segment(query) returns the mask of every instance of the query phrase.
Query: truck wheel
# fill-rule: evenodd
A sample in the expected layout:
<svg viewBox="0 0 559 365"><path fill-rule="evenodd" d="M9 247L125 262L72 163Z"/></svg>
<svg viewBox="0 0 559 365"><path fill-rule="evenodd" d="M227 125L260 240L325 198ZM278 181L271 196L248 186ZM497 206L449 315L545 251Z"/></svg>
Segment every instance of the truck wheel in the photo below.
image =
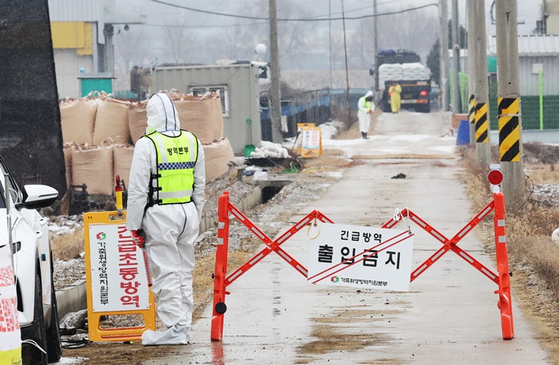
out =
<svg viewBox="0 0 559 365"><path fill-rule="evenodd" d="M47 338L47 352L49 363L58 362L62 356L61 340L60 335L59 318L57 305L56 294L54 286L54 279L52 273L54 267L52 261L52 252L51 255L51 314L50 319L49 326L46 332Z"/></svg>
<svg viewBox="0 0 559 365"><path fill-rule="evenodd" d="M32 325L26 328L22 328L22 339L35 341L36 345L32 343L22 343L22 365L48 365L48 361L46 352L42 352L47 349L47 340L42 301L42 292L41 279L37 270L35 277L35 289L34 316ZM35 347L40 345L41 349Z"/></svg>

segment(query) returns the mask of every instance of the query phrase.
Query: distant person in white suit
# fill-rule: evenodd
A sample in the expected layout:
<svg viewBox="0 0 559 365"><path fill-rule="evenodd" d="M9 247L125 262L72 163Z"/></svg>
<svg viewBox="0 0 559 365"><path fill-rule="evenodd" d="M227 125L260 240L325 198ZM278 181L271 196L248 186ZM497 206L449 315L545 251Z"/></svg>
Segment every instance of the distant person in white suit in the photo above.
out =
<svg viewBox="0 0 559 365"><path fill-rule="evenodd" d="M361 133L363 139L368 139L369 137L367 135L370 128L371 115L374 110L375 106L373 100L373 91L368 91L364 96L359 99L358 104L358 109L359 129Z"/></svg>

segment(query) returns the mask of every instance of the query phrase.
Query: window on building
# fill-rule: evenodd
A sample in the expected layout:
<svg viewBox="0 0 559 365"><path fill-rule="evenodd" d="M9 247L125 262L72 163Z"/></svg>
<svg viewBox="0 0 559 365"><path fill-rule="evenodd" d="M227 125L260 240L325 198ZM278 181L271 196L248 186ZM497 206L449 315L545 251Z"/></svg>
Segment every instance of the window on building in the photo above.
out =
<svg viewBox="0 0 559 365"><path fill-rule="evenodd" d="M224 117L229 117L229 109L228 90L227 86L197 86L192 88L191 86L190 91L192 95L202 95L208 92L216 92L220 94L220 97L222 109L222 113Z"/></svg>

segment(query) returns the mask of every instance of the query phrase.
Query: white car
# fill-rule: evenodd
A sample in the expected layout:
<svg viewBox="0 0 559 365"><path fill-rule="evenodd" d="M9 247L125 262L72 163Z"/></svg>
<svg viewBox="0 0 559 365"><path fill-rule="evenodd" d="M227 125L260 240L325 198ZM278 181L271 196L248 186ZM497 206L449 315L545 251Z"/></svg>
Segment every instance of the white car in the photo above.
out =
<svg viewBox="0 0 559 365"><path fill-rule="evenodd" d="M25 185L23 189L19 188L13 177L9 172L4 161L0 156L0 181L0 209L6 210L6 214L0 215L5 218L0 223L6 227L10 224L10 229L2 229L0 232L8 233L8 237L2 237L3 242L11 241L17 296L18 316L21 329L22 345L22 364L35 364L46 365L60 360L62 353L59 326L59 322L53 278L53 268L47 220L41 217L37 209L49 206L57 199L59 193L54 189L45 185Z"/></svg>

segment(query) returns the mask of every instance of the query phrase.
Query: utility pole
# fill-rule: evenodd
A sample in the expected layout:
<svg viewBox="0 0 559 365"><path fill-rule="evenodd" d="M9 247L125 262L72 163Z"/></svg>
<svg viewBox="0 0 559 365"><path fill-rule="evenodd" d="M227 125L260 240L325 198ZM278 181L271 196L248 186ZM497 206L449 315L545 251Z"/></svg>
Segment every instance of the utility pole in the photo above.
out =
<svg viewBox="0 0 559 365"><path fill-rule="evenodd" d="M374 33L373 44L373 48L374 53L373 58L374 64L373 68L374 72L374 91L375 95L374 97L375 101L375 105L378 105L378 101L381 97L378 95L379 87L379 79L377 63L378 61L377 55L378 51L378 29L377 6L377 0L374 0L373 5L373 15L374 13L373 21Z"/></svg>
<svg viewBox="0 0 559 365"><path fill-rule="evenodd" d="M343 0L341 0L342 10L343 37L344 41L345 64L346 86L347 108L347 120L348 126L351 121L351 110L349 90L350 89L349 84L348 68L347 47L346 35L345 20L345 13Z"/></svg>
<svg viewBox="0 0 559 365"><path fill-rule="evenodd" d="M331 8L331 0L329 0L329 69L330 85L329 83L330 89L330 95L330 106L332 102L331 97L331 93L333 85L332 74L333 71L332 66L332 24L331 13L332 15Z"/></svg>
<svg viewBox="0 0 559 365"><path fill-rule="evenodd" d="M467 0L467 20L468 42L467 52L468 62L468 75L469 99L468 112L469 128L470 146L475 146L475 109L476 103L475 99L476 89L476 85L475 80L477 79L476 70L476 47L472 46L475 44L477 37L477 31L475 13L475 0Z"/></svg>
<svg viewBox="0 0 559 365"><path fill-rule="evenodd" d="M479 163L488 167L491 163L490 139L489 106L488 102L489 98L487 64L486 28L485 13L485 0L469 0L473 5L474 11L473 15L475 24L475 42L469 45L468 49L475 49L474 53L475 57L475 109L475 128L476 156Z"/></svg>
<svg viewBox="0 0 559 365"><path fill-rule="evenodd" d="M461 113L461 103L460 84L459 80L460 64L460 38L459 33L458 0L452 0L452 39L453 47L452 45L453 53L453 82L454 86L453 91L454 99L453 108L453 112L456 114Z"/></svg>
<svg viewBox="0 0 559 365"><path fill-rule="evenodd" d="M439 0L440 30L440 83L441 81L440 90L442 95L441 100L441 110L446 112L449 108L449 91L448 76L449 72L448 39L448 19L447 0Z"/></svg>
<svg viewBox="0 0 559 365"><path fill-rule="evenodd" d="M522 127L520 109L519 76L518 55L517 4L516 0L496 0L496 29L498 73L498 113L500 162L504 177L503 184L503 191L507 208L514 210L520 209L525 201L524 192L524 173L522 159L522 148L521 133Z"/></svg>
<svg viewBox="0 0 559 365"><path fill-rule="evenodd" d="M269 18L270 36L271 66L271 87L270 94L272 106L271 120L272 138L272 142L277 143L282 143L281 122L281 100L280 91L279 68L279 59L277 25L277 13L276 0L269 0Z"/></svg>

